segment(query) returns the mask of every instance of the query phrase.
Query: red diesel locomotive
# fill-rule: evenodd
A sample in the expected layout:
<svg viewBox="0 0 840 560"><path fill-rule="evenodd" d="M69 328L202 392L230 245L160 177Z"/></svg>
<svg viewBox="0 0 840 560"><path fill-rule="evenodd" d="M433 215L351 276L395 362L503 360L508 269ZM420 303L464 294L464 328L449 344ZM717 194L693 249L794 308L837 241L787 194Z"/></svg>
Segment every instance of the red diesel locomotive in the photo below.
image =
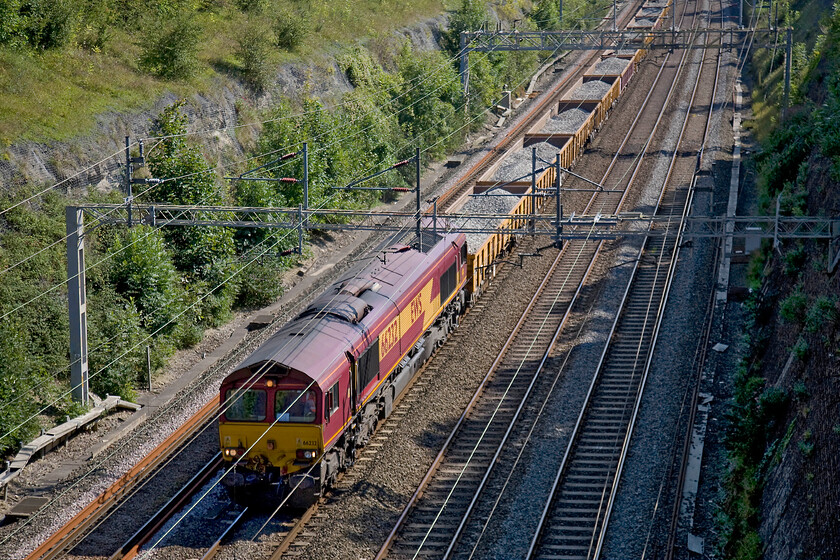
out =
<svg viewBox="0 0 840 560"><path fill-rule="evenodd" d="M454 327L466 304L467 260L466 237L462 234L444 234L425 252L406 246L395 246L383 252L379 259L333 284L296 318L284 326L223 381L221 388L220 444L225 461L236 463L233 471L222 481L238 499L288 498L290 505L305 506L316 500L323 487L333 483L339 471L353 464L356 449L366 444L377 423L389 415L395 399L400 395L421 365Z"/></svg>

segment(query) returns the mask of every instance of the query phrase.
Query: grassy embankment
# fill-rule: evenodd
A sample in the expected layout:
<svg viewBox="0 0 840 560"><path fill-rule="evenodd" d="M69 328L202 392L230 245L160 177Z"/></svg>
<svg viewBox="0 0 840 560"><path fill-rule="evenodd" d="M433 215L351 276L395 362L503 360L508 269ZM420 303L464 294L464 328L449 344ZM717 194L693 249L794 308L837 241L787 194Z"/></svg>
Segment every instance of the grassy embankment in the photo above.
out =
<svg viewBox="0 0 840 560"><path fill-rule="evenodd" d="M238 54L239 43L250 27L273 24L268 14L278 8L290 18L298 18L302 30L300 43L291 51L272 47L265 52L271 65L323 55L339 44L345 44L362 37L374 37L438 14L458 3L441 0L376 0L332 1L325 0L264 2L255 1L159 2L152 3L88 0L79 4L107 5L103 13L91 16L75 15L65 44L51 48L34 48L29 45L11 47L0 42L0 148L22 140L63 140L92 131L97 115L110 111L121 112L146 107L165 90L183 97L214 90L219 78L240 78L244 63ZM139 68L143 50L174 17L187 17L197 27L200 39L196 52L196 64L189 76L176 80L161 78ZM103 26L105 37L101 45L90 45L90 28ZM166 12L157 17L153 4L177 4L178 16ZM147 5L145 9L133 8L131 21L121 21L119 9L135 4ZM252 3L261 10L247 9Z"/></svg>

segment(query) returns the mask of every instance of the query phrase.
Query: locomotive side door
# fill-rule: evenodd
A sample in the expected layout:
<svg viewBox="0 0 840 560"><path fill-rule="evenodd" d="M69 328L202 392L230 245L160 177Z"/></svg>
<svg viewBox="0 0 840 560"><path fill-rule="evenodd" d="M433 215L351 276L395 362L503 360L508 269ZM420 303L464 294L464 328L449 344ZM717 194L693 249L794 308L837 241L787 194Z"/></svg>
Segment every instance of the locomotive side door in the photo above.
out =
<svg viewBox="0 0 840 560"><path fill-rule="evenodd" d="M349 406L350 412L349 416L355 414L358 409L358 398L359 396L357 391L358 373L358 365L356 360L352 353L348 351L345 354L350 364L350 377L348 387Z"/></svg>

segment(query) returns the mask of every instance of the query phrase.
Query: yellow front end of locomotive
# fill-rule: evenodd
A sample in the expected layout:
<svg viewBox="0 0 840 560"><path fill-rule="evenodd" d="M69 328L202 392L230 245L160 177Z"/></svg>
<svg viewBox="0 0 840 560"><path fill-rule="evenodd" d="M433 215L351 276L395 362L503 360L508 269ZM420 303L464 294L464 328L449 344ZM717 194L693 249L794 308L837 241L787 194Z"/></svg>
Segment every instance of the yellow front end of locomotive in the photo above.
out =
<svg viewBox="0 0 840 560"><path fill-rule="evenodd" d="M268 428L266 424L258 423L226 422L220 424L220 444L224 460L230 462L239 461L240 466L259 472L264 472L267 467L279 468L282 474L290 474L300 470L310 468L323 453L323 439L321 426L309 424L289 424L275 425Z"/></svg>

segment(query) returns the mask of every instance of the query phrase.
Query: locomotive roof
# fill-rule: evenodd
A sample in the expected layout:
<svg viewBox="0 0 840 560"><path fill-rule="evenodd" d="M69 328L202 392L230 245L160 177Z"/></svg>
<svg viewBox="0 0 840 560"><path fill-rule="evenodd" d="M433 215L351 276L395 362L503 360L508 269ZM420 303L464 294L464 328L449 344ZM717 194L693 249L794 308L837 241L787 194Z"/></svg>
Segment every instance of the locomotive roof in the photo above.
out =
<svg viewBox="0 0 840 560"><path fill-rule="evenodd" d="M442 237L442 241L424 253L403 245L395 245L378 254L373 260L342 277L317 298L297 317L285 325L236 368L238 372L246 368L255 369L263 365L276 364L305 373L319 383L327 381L345 360L345 352L350 352L357 358L376 337L369 334L396 309L397 302L414 294L418 283L433 269L451 244L455 244L462 234L449 234Z"/></svg>

